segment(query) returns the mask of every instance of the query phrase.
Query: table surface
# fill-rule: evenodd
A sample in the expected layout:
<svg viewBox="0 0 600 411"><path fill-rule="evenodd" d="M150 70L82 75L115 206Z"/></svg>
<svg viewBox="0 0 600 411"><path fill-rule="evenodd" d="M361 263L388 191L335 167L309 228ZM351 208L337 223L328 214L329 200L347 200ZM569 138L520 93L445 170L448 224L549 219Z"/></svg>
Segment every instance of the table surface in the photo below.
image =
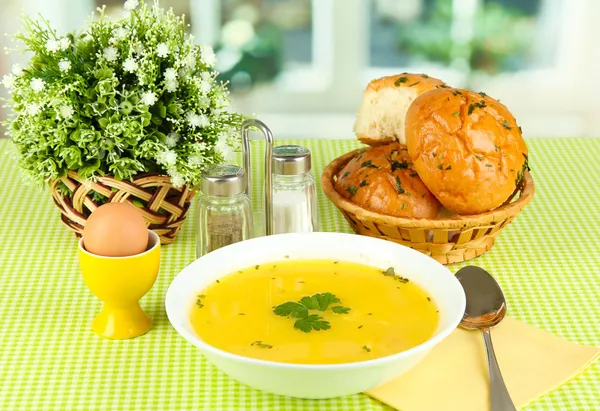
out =
<svg viewBox="0 0 600 411"><path fill-rule="evenodd" d="M15 161L10 158L11 143L0 140L0 191L2 200L0 262L0 410L251 410L384 410L386 406L362 394L322 401L293 399L266 394L237 383L208 363L195 347L183 340L169 324L164 308L164 297L171 280L195 257L194 218L188 220L176 242L163 248L159 278L153 288L142 301L142 307L154 318L155 326L146 336L126 341L109 341L91 333L90 322L102 305L85 286L79 272L76 237L61 224L49 192L22 185ZM509 315L575 342L600 346L600 139L564 139L528 139L530 164L537 189L533 201L500 235L490 252L470 262L490 270L501 285L507 298ZM570 382L530 405L526 410L600 410L600 365L596 363ZM277 144L294 143L306 146L313 152L313 171L318 180L325 165L334 158L357 147L358 143L352 140L277 140ZM319 190L318 197L321 231L351 232L341 215ZM261 153L254 147L253 164L260 164ZM465 263L448 266L454 272Z"/></svg>

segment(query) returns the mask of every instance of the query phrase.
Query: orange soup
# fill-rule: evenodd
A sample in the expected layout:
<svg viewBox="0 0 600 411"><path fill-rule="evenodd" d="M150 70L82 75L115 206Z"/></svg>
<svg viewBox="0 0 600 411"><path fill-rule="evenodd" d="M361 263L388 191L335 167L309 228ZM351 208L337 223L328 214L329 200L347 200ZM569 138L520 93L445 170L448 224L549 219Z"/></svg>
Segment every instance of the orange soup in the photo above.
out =
<svg viewBox="0 0 600 411"><path fill-rule="evenodd" d="M248 357L287 363L314 364L330 364L362 361L390 355L406 350L422 343L433 335L439 320L437 308L429 296L417 285L395 273L392 267L385 270L353 263L332 261L285 261L250 267L225 277L198 293L190 318L196 333L207 343L222 350Z"/></svg>

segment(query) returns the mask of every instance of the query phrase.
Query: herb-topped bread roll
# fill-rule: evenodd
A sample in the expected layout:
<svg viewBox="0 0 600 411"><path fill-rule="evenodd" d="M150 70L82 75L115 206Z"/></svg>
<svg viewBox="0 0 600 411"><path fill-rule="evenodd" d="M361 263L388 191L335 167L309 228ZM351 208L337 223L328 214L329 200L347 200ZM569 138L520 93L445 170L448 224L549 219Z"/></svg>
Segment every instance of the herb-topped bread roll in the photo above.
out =
<svg viewBox="0 0 600 411"><path fill-rule="evenodd" d="M411 163L406 146L394 142L388 145L371 148L360 153L350 160L339 173L334 186L336 191L343 197L363 208L381 214L402 217L427 218L435 218L441 208L440 204L423 183L414 169Z"/></svg>
<svg viewBox="0 0 600 411"><path fill-rule="evenodd" d="M398 75L383 77L372 81L367 85L362 102L358 109L354 126L355 135L360 141L371 146L382 145L392 142L398 142L405 145L405 115L412 102L420 95L428 91L448 87L443 81L430 77L425 74L415 74L403 73Z"/></svg>
<svg viewBox="0 0 600 411"><path fill-rule="evenodd" d="M463 215L477 214L491 210L503 204L515 190L528 166L527 161L528 151L519 126L510 111L501 103L485 94L458 89L439 89L419 96L409 108L406 118L406 137L410 158L424 183L443 205L452 212Z"/></svg>

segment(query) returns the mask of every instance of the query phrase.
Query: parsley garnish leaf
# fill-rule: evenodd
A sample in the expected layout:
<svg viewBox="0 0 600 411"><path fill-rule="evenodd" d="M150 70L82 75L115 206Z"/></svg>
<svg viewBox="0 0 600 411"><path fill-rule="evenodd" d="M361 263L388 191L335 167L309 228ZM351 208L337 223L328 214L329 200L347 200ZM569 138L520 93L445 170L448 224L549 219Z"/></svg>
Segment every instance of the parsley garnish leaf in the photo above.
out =
<svg viewBox="0 0 600 411"><path fill-rule="evenodd" d="M365 167L381 169L381 167L373 164L371 160L370 160L363 162L361 165L361 167Z"/></svg>
<svg viewBox="0 0 600 411"><path fill-rule="evenodd" d="M352 195L352 196L356 194L357 190L358 189L354 186L351 186L347 187L346 191L351 195Z"/></svg>
<svg viewBox="0 0 600 411"><path fill-rule="evenodd" d="M400 77L395 81L394 85L398 87L401 85L399 84L405 83L409 80L408 79L407 77Z"/></svg>
<svg viewBox="0 0 600 411"><path fill-rule="evenodd" d="M409 163L405 160L402 162L400 162L396 160L394 160L391 165L391 171L393 172L397 169L406 170L408 169Z"/></svg>
<svg viewBox="0 0 600 411"><path fill-rule="evenodd" d="M347 307L341 306L335 306L331 308L334 313L343 314L347 314L351 309Z"/></svg>
<svg viewBox="0 0 600 411"><path fill-rule="evenodd" d="M310 332L312 330L320 331L321 330L326 330L331 328L330 324L321 317L315 314L311 314L304 318L297 320L294 324L294 328L298 329L306 333Z"/></svg>
<svg viewBox="0 0 600 411"><path fill-rule="evenodd" d="M299 302L287 302L275 307L274 313L280 316L296 318L294 325L295 328L307 333L313 330L325 330L330 328L330 323L317 314L310 314L309 310L317 310L323 312L330 308L334 313L341 314L347 314L351 309L340 305L329 307L335 303L341 303L340 299L330 292L325 293L318 293L311 296L305 296L301 298Z"/></svg>
<svg viewBox="0 0 600 411"><path fill-rule="evenodd" d="M409 279L398 275L397 276L393 267L389 267L389 268L384 271L383 270L383 275L392 277L396 280L402 283L406 283L409 282Z"/></svg>
<svg viewBox="0 0 600 411"><path fill-rule="evenodd" d="M305 304L301 304L297 302L290 301L279 305L275 308L274 313L280 316L290 316L296 318L303 318L308 316L308 308Z"/></svg>
<svg viewBox="0 0 600 411"><path fill-rule="evenodd" d="M397 189L398 194L402 194L406 191L402 188L400 179L397 175L395 178L396 187L396 191Z"/></svg>
<svg viewBox="0 0 600 411"><path fill-rule="evenodd" d="M260 348L267 349L271 349L273 346L269 344L264 343L261 341L255 341L251 343L251 346L254 346Z"/></svg>
<svg viewBox="0 0 600 411"><path fill-rule="evenodd" d="M319 293L312 296L317 298L318 309L321 311L326 311L332 303L340 303L340 299L335 296L334 294L327 292L325 293Z"/></svg>

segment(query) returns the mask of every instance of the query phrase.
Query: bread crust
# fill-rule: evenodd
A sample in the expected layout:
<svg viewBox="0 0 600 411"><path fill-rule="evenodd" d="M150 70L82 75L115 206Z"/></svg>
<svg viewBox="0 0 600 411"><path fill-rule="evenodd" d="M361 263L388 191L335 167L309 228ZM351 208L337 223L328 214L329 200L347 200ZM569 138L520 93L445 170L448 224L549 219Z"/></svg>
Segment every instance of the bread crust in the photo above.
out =
<svg viewBox="0 0 600 411"><path fill-rule="evenodd" d="M461 89L444 89L430 91L419 96L409 108L406 118L406 136L409 155L420 177L428 188L447 209L459 215L471 215L489 211L503 204L514 191L527 166L528 151L515 118L503 104L484 94Z"/></svg>
<svg viewBox="0 0 600 411"><path fill-rule="evenodd" d="M343 197L365 209L381 214L400 217L425 218L435 218L441 207L440 203L431 193L418 176L411 163L406 146L395 143L371 148L358 154L343 167L338 174L334 186L336 191Z"/></svg>
<svg viewBox="0 0 600 411"><path fill-rule="evenodd" d="M425 74L409 73L404 72L404 73L383 77L375 79L368 83L365 91L379 91L382 89L387 88L406 87L415 89L419 95L431 90L445 86L449 88L443 81ZM404 77L407 80L403 80Z"/></svg>
<svg viewBox="0 0 600 411"><path fill-rule="evenodd" d="M357 112L354 131L358 140L370 146L382 145L397 141L404 145L405 141L404 118L409 105L420 95L428 91L442 87L449 87L442 81L424 74L402 73L395 75L383 77L371 81L366 87L361 104ZM396 93L395 95L389 93Z"/></svg>

